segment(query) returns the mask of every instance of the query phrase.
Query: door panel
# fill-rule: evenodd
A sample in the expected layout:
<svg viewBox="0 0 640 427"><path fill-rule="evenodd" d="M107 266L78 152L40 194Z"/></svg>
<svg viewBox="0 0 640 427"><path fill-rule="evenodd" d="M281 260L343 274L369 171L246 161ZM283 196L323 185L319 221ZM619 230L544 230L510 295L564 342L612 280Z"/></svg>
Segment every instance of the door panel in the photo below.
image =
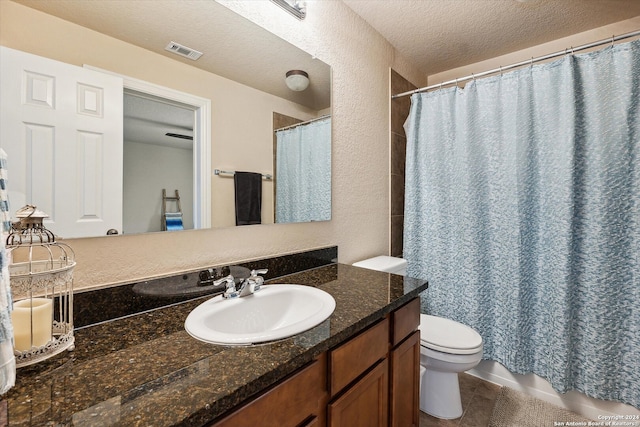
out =
<svg viewBox="0 0 640 427"><path fill-rule="evenodd" d="M388 362L385 358L360 380L351 387L347 389L345 393L333 402L328 405L329 427L388 427Z"/></svg>
<svg viewBox="0 0 640 427"><path fill-rule="evenodd" d="M122 231L123 100L123 84L121 78L71 65L0 46L0 92L0 145L8 154L9 194L12 212L27 204L33 204L51 216L45 223L55 234L66 238L105 235L107 230L112 228ZM12 168L12 163L21 166Z"/></svg>

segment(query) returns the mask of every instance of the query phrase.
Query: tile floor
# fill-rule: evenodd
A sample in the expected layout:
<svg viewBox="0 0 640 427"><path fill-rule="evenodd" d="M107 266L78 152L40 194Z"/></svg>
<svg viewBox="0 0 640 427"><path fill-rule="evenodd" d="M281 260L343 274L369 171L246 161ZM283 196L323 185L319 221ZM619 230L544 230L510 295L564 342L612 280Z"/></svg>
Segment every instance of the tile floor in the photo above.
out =
<svg viewBox="0 0 640 427"><path fill-rule="evenodd" d="M463 373L459 375L459 379L463 412L462 417L452 420L442 420L431 416L423 412L420 412L420 427L450 427L454 426L475 427L487 427L490 419L497 396L501 386L488 382L468 374Z"/></svg>

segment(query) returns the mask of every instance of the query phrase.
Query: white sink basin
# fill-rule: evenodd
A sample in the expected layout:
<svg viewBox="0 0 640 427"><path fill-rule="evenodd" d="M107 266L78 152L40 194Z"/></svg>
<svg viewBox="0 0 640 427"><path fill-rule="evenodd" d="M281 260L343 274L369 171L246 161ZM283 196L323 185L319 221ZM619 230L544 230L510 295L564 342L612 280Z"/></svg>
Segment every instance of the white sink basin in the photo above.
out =
<svg viewBox="0 0 640 427"><path fill-rule="evenodd" d="M260 290L251 295L239 298L225 299L220 294L196 307L188 316L185 322L185 329L194 338L210 343L225 345L245 345L268 342L289 337L310 329L326 320L335 309L335 300L330 294L314 287L290 284L278 284L274 285L263 285Z"/></svg>

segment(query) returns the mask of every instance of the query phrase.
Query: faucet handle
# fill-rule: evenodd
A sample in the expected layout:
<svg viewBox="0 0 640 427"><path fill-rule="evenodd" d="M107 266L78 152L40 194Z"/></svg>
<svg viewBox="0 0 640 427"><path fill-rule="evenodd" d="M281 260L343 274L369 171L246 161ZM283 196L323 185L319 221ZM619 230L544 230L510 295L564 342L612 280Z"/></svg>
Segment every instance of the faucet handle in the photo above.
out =
<svg viewBox="0 0 640 427"><path fill-rule="evenodd" d="M264 278L258 275L263 275L267 273L269 269L259 269L257 270L252 270L250 274L250 277L246 280L252 280L254 284L254 292L260 289L260 287L264 282Z"/></svg>
<svg viewBox="0 0 640 427"><path fill-rule="evenodd" d="M213 281L214 286L218 286L226 282L227 289L231 287L235 287L235 281L234 277L230 274L229 275L217 280Z"/></svg>
<svg viewBox="0 0 640 427"><path fill-rule="evenodd" d="M259 276L257 275L263 275L267 273L268 271L268 269L259 269L257 270L251 270L250 277L251 278L255 278Z"/></svg>
<svg viewBox="0 0 640 427"><path fill-rule="evenodd" d="M218 279L222 277L230 274L230 270L228 266L222 267L214 267L203 270L199 272L199 276L197 286L205 286L218 285L221 283Z"/></svg>
<svg viewBox="0 0 640 427"><path fill-rule="evenodd" d="M262 268L259 270L251 270L251 276L249 276L249 279L252 279L257 281L261 284L265 283L264 282L264 277L260 276L257 275L260 274L266 274L270 270L266 268Z"/></svg>
<svg viewBox="0 0 640 427"><path fill-rule="evenodd" d="M222 284L226 284L226 288L224 294L225 298L229 298L237 296L235 285L235 279L230 273L229 275L213 282L213 286L218 286Z"/></svg>

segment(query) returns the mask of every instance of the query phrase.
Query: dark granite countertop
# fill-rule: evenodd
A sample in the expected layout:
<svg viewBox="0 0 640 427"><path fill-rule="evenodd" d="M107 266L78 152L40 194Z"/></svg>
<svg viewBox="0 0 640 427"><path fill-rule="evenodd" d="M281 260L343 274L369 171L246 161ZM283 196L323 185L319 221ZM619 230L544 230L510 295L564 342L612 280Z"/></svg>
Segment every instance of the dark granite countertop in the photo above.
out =
<svg viewBox="0 0 640 427"><path fill-rule="evenodd" d="M287 339L269 344L245 347L227 347L199 342L184 331L184 322L190 311L211 296L80 329L75 332L76 349L35 365L18 369L16 386L3 397L1 408L10 426L101 426L201 426L213 420L308 363L321 353L335 346L415 297L428 286L423 281L339 264L333 264L272 280L267 284L294 283L315 286L330 293L336 299L336 309L329 319L311 330Z"/></svg>

